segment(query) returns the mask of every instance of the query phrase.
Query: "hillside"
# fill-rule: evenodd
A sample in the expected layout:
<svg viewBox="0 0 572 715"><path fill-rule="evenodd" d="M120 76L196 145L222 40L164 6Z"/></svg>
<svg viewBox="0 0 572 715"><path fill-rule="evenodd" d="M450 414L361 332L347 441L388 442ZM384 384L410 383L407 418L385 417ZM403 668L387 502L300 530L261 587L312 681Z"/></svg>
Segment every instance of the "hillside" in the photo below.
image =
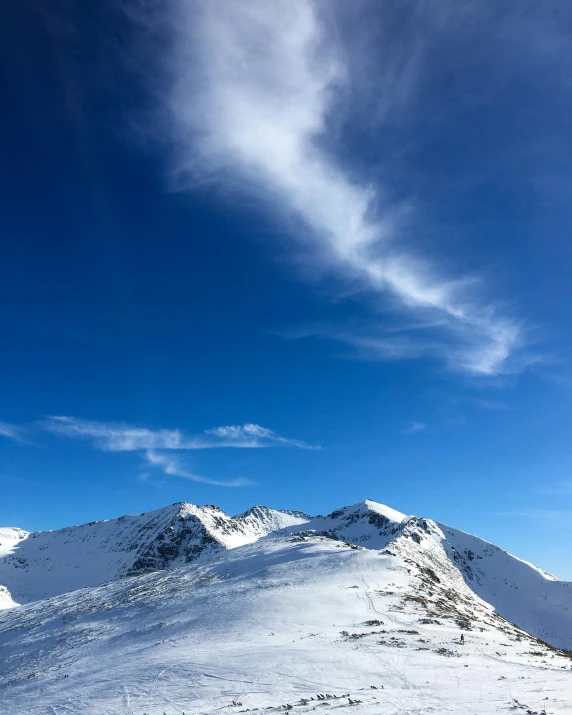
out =
<svg viewBox="0 0 572 715"><path fill-rule="evenodd" d="M466 593L454 598L456 583L414 570L402 557L351 546L320 536L295 536L261 541L220 554L216 559L204 563L124 579L0 613L0 647L5 657L0 688L0 714L47 715L70 713L124 715L199 713L283 712L285 705L302 714L325 706L336 709L354 707L357 715L452 713L487 714L514 711L512 697L539 714L544 706L557 715L569 712L572 672L570 658L541 644L494 614L492 609ZM459 644L461 628L465 629L466 645Z"/></svg>
<svg viewBox="0 0 572 715"><path fill-rule="evenodd" d="M425 518L409 517L375 502L367 501L318 517L257 507L233 519L214 507L178 505L144 515L32 535L13 530L4 534L4 558L17 559L28 544L43 540L40 576L51 573L46 565L67 539L68 554L98 554L122 576L110 582L65 593L0 612L0 714L167 715L201 713L283 712L286 706L300 713L322 708L354 708L357 715L428 715L434 713L488 715L501 712L568 713L572 697L572 586L480 539ZM127 548L137 532L148 537L136 550ZM25 584L33 584L34 560L29 560ZM70 568L70 560L57 565L60 575Z"/></svg>
<svg viewBox="0 0 572 715"><path fill-rule="evenodd" d="M204 555L250 543L267 534L278 529L305 522L305 517L293 513L276 511L265 507L255 507L234 519L215 506L201 507L184 503L177 503L165 508L135 516L128 516L56 530L28 533L19 529L0 529L0 585L6 588L16 603L26 603L89 586L95 586L117 578L144 572L176 567L189 563Z"/></svg>

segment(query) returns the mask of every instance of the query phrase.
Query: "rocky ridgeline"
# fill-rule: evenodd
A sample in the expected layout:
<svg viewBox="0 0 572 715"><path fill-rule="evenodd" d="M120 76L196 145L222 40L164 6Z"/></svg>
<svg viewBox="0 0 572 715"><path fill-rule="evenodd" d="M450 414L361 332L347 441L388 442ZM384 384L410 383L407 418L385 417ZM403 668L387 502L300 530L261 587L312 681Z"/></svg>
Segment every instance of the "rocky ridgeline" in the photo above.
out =
<svg viewBox="0 0 572 715"><path fill-rule="evenodd" d="M27 533L16 529L3 529L4 538L0 538L0 582L17 603L26 603L87 586L94 586L121 577L182 566L203 557L250 543L273 532L305 522L310 517L294 512L275 510L260 505L232 518L215 505L198 506L180 502L156 511L104 521L98 521L59 530Z"/></svg>

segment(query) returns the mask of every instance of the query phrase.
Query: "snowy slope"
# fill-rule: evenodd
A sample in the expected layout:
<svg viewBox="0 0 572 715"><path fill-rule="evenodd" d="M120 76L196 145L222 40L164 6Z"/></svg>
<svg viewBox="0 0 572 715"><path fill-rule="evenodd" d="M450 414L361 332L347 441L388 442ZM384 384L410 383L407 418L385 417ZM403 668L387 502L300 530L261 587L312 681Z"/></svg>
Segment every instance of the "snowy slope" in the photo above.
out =
<svg viewBox="0 0 572 715"><path fill-rule="evenodd" d="M298 511L274 510L264 506L257 505L243 513L233 518L233 523L238 524L249 534L254 534L259 537L267 535L292 526L296 526L307 523L311 518L310 516Z"/></svg>
<svg viewBox="0 0 572 715"><path fill-rule="evenodd" d="M17 528L4 527L0 529L0 564L3 557L13 553L19 543L28 536L28 532ZM2 584L0 579L0 610L4 609L11 608L17 605L8 589Z"/></svg>
<svg viewBox="0 0 572 715"><path fill-rule="evenodd" d="M18 528L0 527L0 558L12 552L19 542L28 536L28 532Z"/></svg>
<svg viewBox="0 0 572 715"><path fill-rule="evenodd" d="M0 529L0 583L16 603L26 603L88 586L93 586L127 575L179 566L206 555L252 542L271 531L304 522L305 517L289 512L280 512L264 507L257 507L236 518L230 517L216 506L201 507L184 503L177 503L168 507L136 516L128 516L52 531L28 533L18 529ZM13 605L0 590L0 608Z"/></svg>
<svg viewBox="0 0 572 715"><path fill-rule="evenodd" d="M475 596L496 610L498 614L532 634L559 647L572 649L572 583L561 581L544 571L483 540L426 518L408 517L388 507L368 500L362 503L340 509L325 517L317 517L304 524L290 527L287 532L315 533L372 549L387 549L391 553L404 557L413 565L447 578L454 586L455 592L471 599Z"/></svg>
<svg viewBox="0 0 572 715"><path fill-rule="evenodd" d="M459 570L470 589L488 603L507 619L529 632L553 644L572 649L572 583L560 581L550 574L526 562L479 538L444 525L439 525L445 538L444 547L449 557Z"/></svg>
<svg viewBox="0 0 572 715"><path fill-rule="evenodd" d="M273 715L291 709L296 713L349 709L357 715L491 715L495 713L569 713L572 700L572 661L566 654L548 648L494 614L494 610L472 593L453 565L433 576L425 565L412 563L422 547L444 554L437 525L410 523L387 550L359 548L325 536L298 535L265 538L180 568L128 577L96 588L85 589L0 613L0 715L158 715L263 712ZM466 610L472 615L464 646L459 643L459 620ZM412 535L423 536L420 544Z"/></svg>

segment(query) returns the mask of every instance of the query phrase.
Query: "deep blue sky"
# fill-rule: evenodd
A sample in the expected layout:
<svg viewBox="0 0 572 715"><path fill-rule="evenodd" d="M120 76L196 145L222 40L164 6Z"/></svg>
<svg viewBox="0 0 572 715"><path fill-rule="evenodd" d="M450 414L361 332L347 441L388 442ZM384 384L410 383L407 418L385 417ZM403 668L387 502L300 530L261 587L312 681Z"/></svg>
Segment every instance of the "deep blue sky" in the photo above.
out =
<svg viewBox="0 0 572 715"><path fill-rule="evenodd" d="M406 2L398 14L389 2L275 3L270 13L263 2L158 3L156 15L129 4L30 1L4 3L0 9L2 238L0 242L0 523L35 530L150 510L179 500L216 504L233 514L257 503L318 513L369 498L471 531L572 580L572 375L569 361L572 306L570 78L572 9L565 2L482 4L468 11L451 2Z"/></svg>

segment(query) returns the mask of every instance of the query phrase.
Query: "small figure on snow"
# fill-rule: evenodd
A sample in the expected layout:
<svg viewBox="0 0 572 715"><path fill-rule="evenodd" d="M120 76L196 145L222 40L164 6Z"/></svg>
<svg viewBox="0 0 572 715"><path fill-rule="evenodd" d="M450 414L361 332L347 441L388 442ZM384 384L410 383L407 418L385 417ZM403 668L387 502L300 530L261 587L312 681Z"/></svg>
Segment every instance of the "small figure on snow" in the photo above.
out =
<svg viewBox="0 0 572 715"><path fill-rule="evenodd" d="M463 632L460 637L460 643L463 644L465 643L464 636Z"/></svg>

